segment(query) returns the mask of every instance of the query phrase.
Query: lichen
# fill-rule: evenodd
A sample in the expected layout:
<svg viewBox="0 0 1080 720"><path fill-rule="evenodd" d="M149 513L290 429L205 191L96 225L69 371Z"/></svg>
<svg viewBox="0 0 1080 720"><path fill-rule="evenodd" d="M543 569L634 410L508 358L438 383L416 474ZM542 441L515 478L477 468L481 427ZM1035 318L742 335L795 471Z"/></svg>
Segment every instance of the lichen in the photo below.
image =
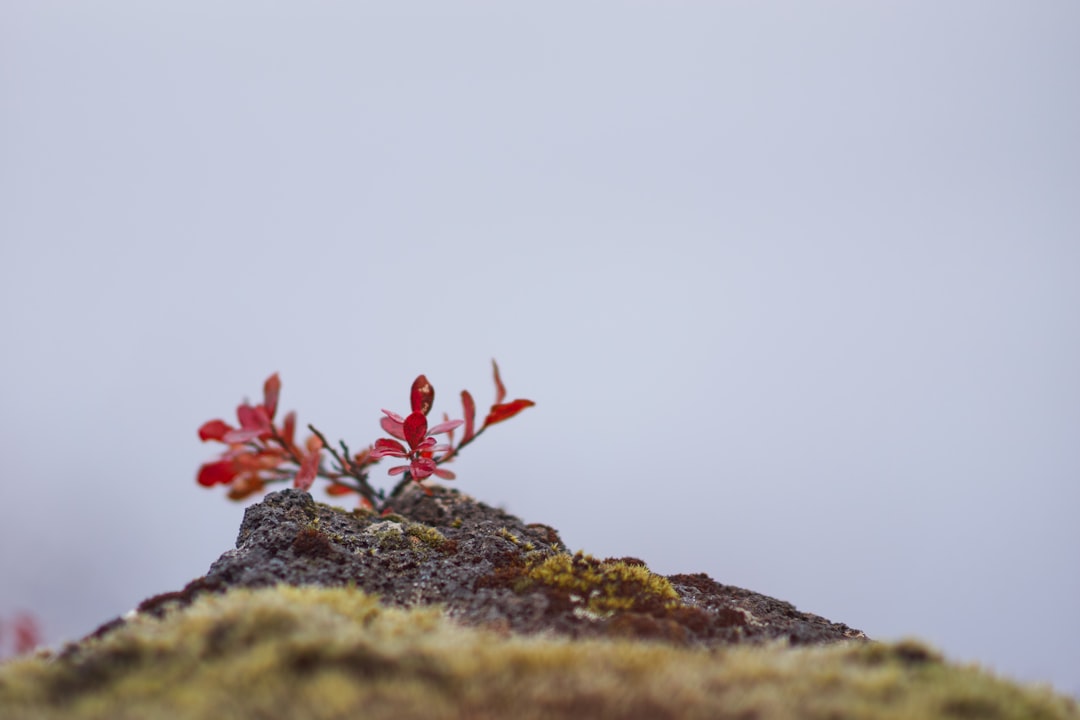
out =
<svg viewBox="0 0 1080 720"><path fill-rule="evenodd" d="M975 667L954 665L920 643L860 643L794 648L781 644L707 651L645 642L514 636L456 625L437 608L407 610L382 606L376 597L351 589L277 587L273 589L230 591L222 595L202 595L189 607L167 611L162 618L140 615L100 638L88 640L57 657L19 659L0 665L0 717L24 720L183 720L303 717L318 720L358 717L376 720L479 718L677 718L753 717L757 719L851 717L879 720L991 717L1000 720L1080 720L1076 702L1043 688L1029 688L1001 679Z"/></svg>

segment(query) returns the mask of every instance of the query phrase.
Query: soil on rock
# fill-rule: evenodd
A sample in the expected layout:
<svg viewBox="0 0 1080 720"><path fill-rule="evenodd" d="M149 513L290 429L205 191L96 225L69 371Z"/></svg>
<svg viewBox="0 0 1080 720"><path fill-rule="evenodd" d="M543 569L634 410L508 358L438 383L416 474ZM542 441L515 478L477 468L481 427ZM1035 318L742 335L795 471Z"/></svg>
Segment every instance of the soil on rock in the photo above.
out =
<svg viewBox="0 0 1080 720"><path fill-rule="evenodd" d="M866 638L859 630L796 610L792 604L715 581L704 574L673 575L666 578L678 599L652 597L642 584L612 582L610 569L645 565L631 558L602 561L579 555L566 562L568 582L538 582L535 569L566 550L556 530L542 524L530 524L451 489L435 487L430 495L416 488L393 500L391 515L349 511L315 502L308 493L290 489L272 493L246 511L235 549L225 552L205 575L178 592L152 597L138 607L139 612L159 614L172 604L186 605L201 593L280 585L354 586L396 606L443 605L450 616L466 624L524 633L550 631L574 637L609 636L655 639L681 644L708 646L784 639L796 645ZM601 613L590 602L590 592L614 595Z"/></svg>

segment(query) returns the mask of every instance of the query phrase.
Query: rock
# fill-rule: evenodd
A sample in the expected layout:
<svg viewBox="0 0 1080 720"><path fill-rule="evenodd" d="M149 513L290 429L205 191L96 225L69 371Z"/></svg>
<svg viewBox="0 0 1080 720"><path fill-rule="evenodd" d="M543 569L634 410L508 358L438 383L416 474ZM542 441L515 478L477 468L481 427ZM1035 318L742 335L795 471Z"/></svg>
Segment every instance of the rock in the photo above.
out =
<svg viewBox="0 0 1080 720"><path fill-rule="evenodd" d="M171 604L189 602L201 593L272 586L281 583L295 586L356 587L400 608L441 604L452 618L467 625L495 627L518 633L554 632L572 637L607 636L657 639L684 645L709 646L781 640L797 645L866 638L860 631L797 610L790 603L714 581L705 574L662 576L652 574L642 561L631 558L598 560L582 554L569 556L556 530L544 525L532 524L452 490L436 487L429 496L414 486L393 503L390 515L344 510L315 502L309 494L290 489L268 494L263 501L247 508L235 549L227 552L201 577L181 592L154 597L140 605L139 612L159 613Z"/></svg>
<svg viewBox="0 0 1080 720"><path fill-rule="evenodd" d="M570 555L554 528L525 522L454 491L437 488L429 495L415 488L394 501L391 514L337 510L293 489L270 494L247 510L235 548L181 591L159 595L56 655L45 653L0 664L0 718L18 720L239 720L375 718L384 720L482 718L841 718L968 718L1080 720L1076 702L1045 689L1023 687L970 666L953 665L916 640L881 644L842 624L797 611L790 603L719 583L703 574L658 576L634 558L598 560L582 553Z"/></svg>

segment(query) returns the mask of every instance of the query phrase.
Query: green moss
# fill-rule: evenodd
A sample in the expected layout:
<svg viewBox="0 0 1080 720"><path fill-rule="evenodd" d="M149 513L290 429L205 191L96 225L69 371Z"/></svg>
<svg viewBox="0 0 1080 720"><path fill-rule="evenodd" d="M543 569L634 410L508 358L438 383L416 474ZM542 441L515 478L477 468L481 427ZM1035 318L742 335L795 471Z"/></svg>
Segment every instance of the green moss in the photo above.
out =
<svg viewBox="0 0 1080 720"><path fill-rule="evenodd" d="M618 611L633 610L671 609L679 605L679 596L667 579L651 572L644 565L615 561L599 561L589 555L579 552L572 556L564 553L549 556L538 562L533 561L527 569L525 576L529 582L541 584L567 593L584 604L589 612L601 616Z"/></svg>
<svg viewBox="0 0 1080 720"><path fill-rule="evenodd" d="M864 718L874 720L969 718L1080 720L1077 703L1048 691L1004 681L974 667L951 665L920 643L836 645L795 649L782 645L703 651L652 643L513 636L457 626L436 609L403 610L381 606L377 599L354 590L282 587L257 591L235 590L224 595L204 596L185 609L169 611L162 619L139 617L99 639L87 641L65 657L20 659L0 665L0 717L27 720L181 720L271 718L403 720L469 718L758 718Z"/></svg>
<svg viewBox="0 0 1080 720"><path fill-rule="evenodd" d="M413 523L406 526L406 534L410 537L415 538L429 548L438 550L444 548L448 541L446 537L435 528L423 524Z"/></svg>
<svg viewBox="0 0 1080 720"><path fill-rule="evenodd" d="M361 532L365 535L373 535L380 550L395 550L408 548L410 544L405 535L403 522L386 519L368 526Z"/></svg>
<svg viewBox="0 0 1080 720"><path fill-rule="evenodd" d="M446 552L452 551L452 543L441 533L437 529L420 523L413 523L406 521L401 522L386 519L379 522L371 524L363 530L364 534L374 536L379 550L385 551L406 549L424 553L434 550Z"/></svg>

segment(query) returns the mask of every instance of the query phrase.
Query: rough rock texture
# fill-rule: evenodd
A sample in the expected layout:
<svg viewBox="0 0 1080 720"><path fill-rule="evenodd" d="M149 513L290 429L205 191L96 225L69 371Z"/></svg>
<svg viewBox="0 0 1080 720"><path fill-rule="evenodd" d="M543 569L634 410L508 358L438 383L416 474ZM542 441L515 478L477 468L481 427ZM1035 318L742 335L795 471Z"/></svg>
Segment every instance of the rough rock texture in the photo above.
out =
<svg viewBox="0 0 1080 720"><path fill-rule="evenodd" d="M861 632L814 615L798 612L791 604L750 591L718 583L704 574L670 576L665 580L648 572L641 561L631 558L597 560L584 555L568 556L557 531L545 525L530 524L451 489L435 488L430 496L415 488L394 501L391 515L345 510L314 502L309 494L294 490L275 492L247 510L235 548L214 563L206 576L189 584L183 591L149 598L138 609L157 615L173 604L185 605L201 594L239 587L258 588L281 584L331 587L352 586L380 596L386 604L408 607L442 604L451 617L465 624L523 633L550 631L573 637L608 636L657 639L679 644L711 646L784 639L797 646L866 637Z"/></svg>
<svg viewBox="0 0 1080 720"><path fill-rule="evenodd" d="M877 720L992 718L999 720L1080 720L1076 700L1001 679L974 666L952 664L921 643L832 642L864 635L843 625L798 612L789 604L697 575L657 576L634 558L601 560L567 553L555 529L522 521L455 492L439 489L430 496L414 490L396 501L391 515L350 512L315 503L308 494L289 490L271 494L246 512L236 547L181 591L150 598L134 612L55 654L46 652L0 664L0 720L275 720L279 718L321 720L604 719L707 718L768 720L858 718Z"/></svg>

